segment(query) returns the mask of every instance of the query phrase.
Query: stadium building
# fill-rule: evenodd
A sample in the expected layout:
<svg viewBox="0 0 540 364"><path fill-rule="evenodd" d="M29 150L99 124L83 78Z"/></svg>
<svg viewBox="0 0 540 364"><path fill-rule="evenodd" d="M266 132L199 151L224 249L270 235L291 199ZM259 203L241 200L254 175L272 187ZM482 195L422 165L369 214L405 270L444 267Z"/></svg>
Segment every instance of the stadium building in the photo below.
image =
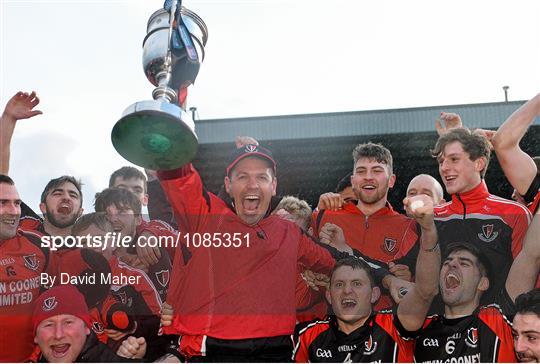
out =
<svg viewBox="0 0 540 364"><path fill-rule="evenodd" d="M525 101L490 103L425 107L399 109L312 114L224 119L196 120L196 128L200 145L195 165L201 173L206 186L211 191L217 193L222 185L226 163L236 135L245 135L254 137L264 146L271 149L278 164L278 194L291 194L307 200L314 208L321 193L333 191L338 181L353 169L351 149L357 144L370 141L383 144L390 149L394 158L394 171L397 176L397 183L389 195L389 200L395 208L400 208L408 182L418 173L428 173L440 180L437 163L429 154L437 139L434 123L441 111L458 113L467 127L474 128L495 129ZM512 191L494 155L485 178L492 193L509 199ZM522 142L522 149L531 156L540 155L540 118L537 118Z"/></svg>

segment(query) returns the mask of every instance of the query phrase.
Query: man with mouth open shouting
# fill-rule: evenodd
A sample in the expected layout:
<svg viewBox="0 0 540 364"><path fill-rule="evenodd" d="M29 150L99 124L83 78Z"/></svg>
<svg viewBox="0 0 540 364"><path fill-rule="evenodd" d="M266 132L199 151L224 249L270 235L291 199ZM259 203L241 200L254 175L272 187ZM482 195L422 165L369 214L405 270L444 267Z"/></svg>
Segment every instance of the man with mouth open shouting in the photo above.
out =
<svg viewBox="0 0 540 364"><path fill-rule="evenodd" d="M313 241L295 224L271 213L270 200L277 193L276 164L270 151L255 144L246 144L235 150L228 165L224 181L228 202L204 189L200 176L191 163L175 170L157 172L164 190L182 228L181 237L190 254L186 259L175 259L167 301L173 306L174 314L171 326L164 327L165 334L182 335L178 345L180 354L191 361L290 361L295 320L295 291L298 261L314 271L328 274L336 261L328 250L340 257L344 255L328 247L324 248ZM341 250L352 251L348 246L339 246Z"/></svg>
<svg viewBox="0 0 540 364"><path fill-rule="evenodd" d="M437 234L433 218L433 203L427 195L419 195L404 200L407 211L418 221L422 232L416 270L416 283L403 298L394 313L390 312L374 312L372 307L380 294L379 288L374 285L370 267L365 263L347 258L336 263L330 281L330 288L326 292L326 297L332 308L334 314L327 320L314 322L299 331L299 340L292 358L298 362L413 362L413 341L404 337L403 333L411 335L422 327L432 299L436 295L438 286L437 278L440 266L440 251L438 247ZM415 202L424 206L413 209L410 205Z"/></svg>
<svg viewBox="0 0 540 364"><path fill-rule="evenodd" d="M70 234L72 226L83 211L82 206L82 197L81 182L71 176L63 176L50 180L43 191L39 207L43 215L43 219L37 216L32 209L23 203L21 204L22 214L19 228L26 231L38 231L43 234L53 236L66 236ZM34 109L40 101L35 92L29 93L18 92L7 103L0 119L0 173L7 175L9 170L10 148L12 138L16 125L19 120L31 118L43 112Z"/></svg>
<svg viewBox="0 0 540 364"><path fill-rule="evenodd" d="M521 250L524 237L531 219L531 214L523 205L490 194L484 180L490 157L490 145L485 137L466 128L456 128L449 130L440 130L440 136L432 152L432 156L438 160L439 172L447 192L451 195L451 201L435 207L435 219L439 233L441 246L443 250L452 242L467 242L475 246L484 254L495 269L491 282L491 289L482 296L482 303L488 304L493 302L503 286L513 260ZM449 115L444 113L440 115L443 120ZM440 307L434 311L441 313Z"/></svg>
<svg viewBox="0 0 540 364"><path fill-rule="evenodd" d="M494 272L500 268L489 261L478 245L465 242L449 243L440 274L440 291L445 306L443 315L436 315L428 318L423 331L416 341L415 352L415 362L513 362L517 360L524 361L538 360L538 350L525 342L535 340L531 327L537 328L540 321L536 315L527 315L536 309L526 308L531 294L522 295L534 287L540 267L540 215L536 215L531 224L524 239L523 248L512 264L504 285L497 293L497 299L487 306L479 307L481 298L494 282L492 278L497 276ZM514 331L505 315L513 315L517 308L518 313L514 321ZM526 335L533 336L532 340L525 339Z"/></svg>

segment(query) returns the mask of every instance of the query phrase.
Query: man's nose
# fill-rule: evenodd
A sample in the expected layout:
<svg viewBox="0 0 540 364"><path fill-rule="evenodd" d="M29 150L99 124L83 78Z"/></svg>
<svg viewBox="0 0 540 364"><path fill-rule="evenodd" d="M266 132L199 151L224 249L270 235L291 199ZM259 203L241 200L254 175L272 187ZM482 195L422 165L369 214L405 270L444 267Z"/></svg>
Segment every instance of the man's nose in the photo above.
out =
<svg viewBox="0 0 540 364"><path fill-rule="evenodd" d="M61 324L57 324L55 327L55 338L58 339L62 338L64 335L63 329L63 325Z"/></svg>
<svg viewBox="0 0 540 364"><path fill-rule="evenodd" d="M520 336L518 336L516 340L515 338L515 351L519 353L521 352L525 352L527 350L527 346L524 339Z"/></svg>

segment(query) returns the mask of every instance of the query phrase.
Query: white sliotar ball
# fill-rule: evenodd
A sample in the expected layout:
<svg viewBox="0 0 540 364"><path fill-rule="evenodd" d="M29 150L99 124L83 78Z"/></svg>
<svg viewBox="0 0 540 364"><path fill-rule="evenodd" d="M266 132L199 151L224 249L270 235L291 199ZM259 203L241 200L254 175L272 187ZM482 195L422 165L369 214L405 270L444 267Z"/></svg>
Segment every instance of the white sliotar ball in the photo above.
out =
<svg viewBox="0 0 540 364"><path fill-rule="evenodd" d="M415 210L424 206L424 202L420 200L416 200L411 203L410 207L412 211L416 211Z"/></svg>

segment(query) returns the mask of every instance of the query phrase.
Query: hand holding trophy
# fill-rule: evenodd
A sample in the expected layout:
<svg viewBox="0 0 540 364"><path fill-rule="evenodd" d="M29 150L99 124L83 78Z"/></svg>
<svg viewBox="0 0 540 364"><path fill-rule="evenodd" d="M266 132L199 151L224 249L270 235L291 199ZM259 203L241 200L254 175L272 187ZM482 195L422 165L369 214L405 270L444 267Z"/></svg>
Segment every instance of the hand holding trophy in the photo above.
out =
<svg viewBox="0 0 540 364"><path fill-rule="evenodd" d="M184 108L181 92L194 82L204 56L204 47L207 41L208 31L202 19L193 12L182 6L179 0L168 0L164 7L150 16L147 28L147 34L143 42L143 67L148 80L156 87L152 94L154 100L137 102L129 106L115 125L111 134L112 143L119 154L129 161L144 168L156 170L168 170L177 168L191 161L196 155L198 144L193 121Z"/></svg>

